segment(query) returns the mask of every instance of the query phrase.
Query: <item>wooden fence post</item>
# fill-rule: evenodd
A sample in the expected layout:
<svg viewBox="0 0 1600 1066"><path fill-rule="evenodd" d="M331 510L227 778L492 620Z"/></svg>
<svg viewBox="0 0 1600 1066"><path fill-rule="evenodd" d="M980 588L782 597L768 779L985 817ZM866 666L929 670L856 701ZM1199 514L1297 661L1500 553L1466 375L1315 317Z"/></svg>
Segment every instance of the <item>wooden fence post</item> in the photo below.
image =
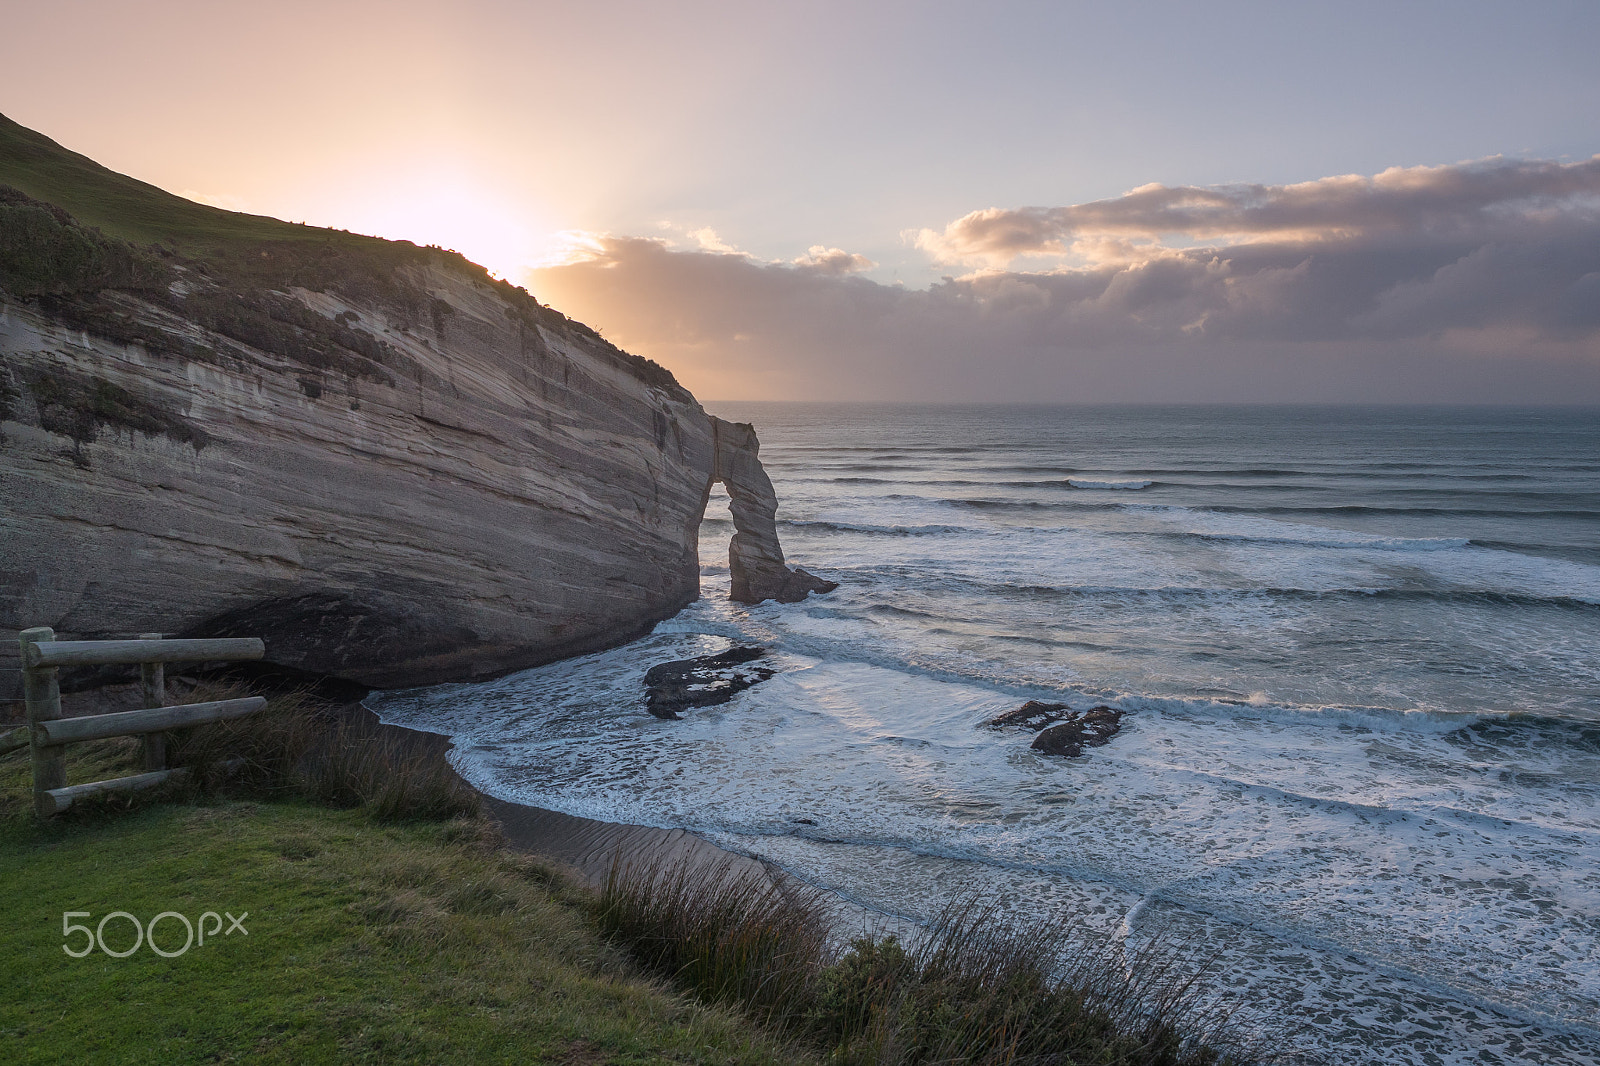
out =
<svg viewBox="0 0 1600 1066"><path fill-rule="evenodd" d="M165 707L164 662L146 662L140 664L142 688L142 707L147 708ZM146 772L166 769L166 736L161 733L152 733L142 737L143 765ZM163 638L161 633L140 633L139 640L158 640Z"/></svg>
<svg viewBox="0 0 1600 1066"><path fill-rule="evenodd" d="M27 715L30 727L62 717L59 684L59 668L29 666L28 659L29 646L36 643L53 642L56 635L51 627L37 627L24 630L19 634ZM38 729L32 727L30 741L35 813L41 819L48 818L54 811L54 805L47 794L49 790L63 788L66 784L65 750L61 747L42 744Z"/></svg>

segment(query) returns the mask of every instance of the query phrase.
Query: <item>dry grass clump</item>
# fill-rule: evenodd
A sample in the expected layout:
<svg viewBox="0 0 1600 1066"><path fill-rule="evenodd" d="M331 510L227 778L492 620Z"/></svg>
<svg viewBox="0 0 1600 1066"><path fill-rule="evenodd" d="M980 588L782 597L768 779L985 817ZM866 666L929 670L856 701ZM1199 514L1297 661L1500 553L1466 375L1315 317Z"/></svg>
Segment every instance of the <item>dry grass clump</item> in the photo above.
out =
<svg viewBox="0 0 1600 1066"><path fill-rule="evenodd" d="M648 968L673 979L709 1000L741 1004L761 1020L822 1048L832 1062L854 1066L913 1066L938 1063L1021 1064L1126 1064L1130 1066L1210 1066L1226 1061L1218 1047L1232 1044L1229 1016L1201 1008L1201 971L1188 972L1176 945L1156 944L1131 959L1108 943L1083 947L1065 926L1021 932L1004 927L993 909L966 903L951 906L909 947L893 936L856 938L842 952L830 948L830 924L820 891L724 867L698 871L685 864L613 869L596 904L600 927Z"/></svg>
<svg viewBox="0 0 1600 1066"><path fill-rule="evenodd" d="M822 894L805 886L785 885L781 892L755 871L736 873L729 861L706 870L684 862L630 867L614 865L602 889L596 910L600 931L627 946L645 967L670 977L708 1001L740 1004L761 1022L786 1027L807 1010L814 991L812 987L825 962L830 937Z"/></svg>
<svg viewBox="0 0 1600 1066"><path fill-rule="evenodd" d="M422 743L404 734L333 711L301 692L273 697L265 711L247 717L209 723L183 732L171 749L172 764L191 766L200 787L302 796L336 807L363 807L378 821L437 820L479 813L479 796L452 771L441 748ZM228 698L229 693L207 693L206 698Z"/></svg>

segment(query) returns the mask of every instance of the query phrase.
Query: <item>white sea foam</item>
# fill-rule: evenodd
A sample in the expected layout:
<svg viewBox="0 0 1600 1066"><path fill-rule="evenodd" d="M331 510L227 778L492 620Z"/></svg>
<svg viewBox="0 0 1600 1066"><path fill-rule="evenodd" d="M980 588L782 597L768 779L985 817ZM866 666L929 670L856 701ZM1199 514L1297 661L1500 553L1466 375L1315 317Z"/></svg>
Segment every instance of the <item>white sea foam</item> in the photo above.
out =
<svg viewBox="0 0 1600 1066"><path fill-rule="evenodd" d="M1303 1022L1281 1045L1342 1064L1600 1062L1600 696L1593 667L1600 631L1596 472L1586 428L1501 455L1520 421L1474 430L1459 417L1381 431L1368 415L1331 437L1286 415L1226 416L1196 439L1202 417L993 415L963 419L943 409L923 423L883 410L791 425L754 412L779 493L790 560L842 583L827 597L747 608L727 602L726 521L706 527L704 598L635 645L479 685L375 697L384 717L455 735L460 769L489 792L595 817L693 829L885 912L924 920L954 893L975 892L1024 924L1069 911L1083 927L1139 943L1165 929L1219 954L1220 993ZM723 650L732 641L763 646L778 675L722 704L664 723L646 713L641 678L652 663ZM987 719L1030 698L1125 709L1122 734L1074 761L1032 753L1028 734L985 729ZM1016 480L1019 470L1132 489L1160 483L1159 498L1133 491L1063 492L1063 483ZM864 479L797 481L829 463L887 467ZM1198 483L1181 468L1237 474Z"/></svg>
<svg viewBox="0 0 1600 1066"><path fill-rule="evenodd" d="M1092 490L1139 490L1147 488L1154 484L1154 480L1142 479L1112 480L1098 480L1079 478L1067 478L1066 483L1075 489Z"/></svg>
<svg viewBox="0 0 1600 1066"><path fill-rule="evenodd" d="M1320 548L1354 548L1381 551L1437 551L1462 549L1470 544L1469 538L1433 538L1367 537L1347 534L1300 536L1287 535L1281 532L1269 535L1256 535L1233 533L1195 532L1194 536L1217 541L1232 541L1261 544L1289 544Z"/></svg>
<svg viewBox="0 0 1600 1066"><path fill-rule="evenodd" d="M1421 996L1464 1005L1494 1002L1510 1018L1542 1013L1569 1025L1600 1005L1600 979L1585 963L1600 947L1588 916L1600 912L1600 810L1580 820L1551 817L1556 792L1505 785L1493 771L1470 782L1440 777L1434 767L1459 758L1459 745L1431 731L1373 733L1366 728L1308 729L1286 708L1133 705L1121 736L1079 761L1051 759L1027 750L1028 735L991 731L980 724L1018 701L1012 694L885 667L774 653L780 675L722 705L664 724L643 711L642 674L654 662L721 650L728 637L678 632L480 686L382 697L377 706L384 718L456 735L459 765L473 783L509 798L616 821L687 827L771 860L885 912L925 917L937 894L909 894L876 869L805 862L808 848L904 853L907 862L1005 871L1017 920L1046 918L1070 884L1080 897L1160 900L1171 923L1219 922L1235 931L1226 942L1257 986L1277 988L1288 956L1377 1004ZM721 621L678 622L721 630Z"/></svg>

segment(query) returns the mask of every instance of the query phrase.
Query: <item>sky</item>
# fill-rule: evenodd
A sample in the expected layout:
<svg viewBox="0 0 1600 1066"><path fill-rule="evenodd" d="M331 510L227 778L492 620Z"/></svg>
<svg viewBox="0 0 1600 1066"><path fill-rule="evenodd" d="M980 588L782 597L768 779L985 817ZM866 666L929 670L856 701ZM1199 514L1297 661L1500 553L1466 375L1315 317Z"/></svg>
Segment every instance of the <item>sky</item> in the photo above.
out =
<svg viewBox="0 0 1600 1066"><path fill-rule="evenodd" d="M1600 403L1600 4L1559 0L1385 4L900 2L788 3L301 2L0 0L0 112L120 171L218 206L455 248L629 349L662 362L703 399Z"/></svg>

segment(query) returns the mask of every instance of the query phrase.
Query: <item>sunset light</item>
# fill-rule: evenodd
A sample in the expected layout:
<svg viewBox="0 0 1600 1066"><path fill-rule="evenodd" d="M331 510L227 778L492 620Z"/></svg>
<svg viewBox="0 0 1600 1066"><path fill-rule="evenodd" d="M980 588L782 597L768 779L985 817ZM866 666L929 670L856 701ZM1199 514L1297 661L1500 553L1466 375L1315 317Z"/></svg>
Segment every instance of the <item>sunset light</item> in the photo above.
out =
<svg viewBox="0 0 1600 1066"><path fill-rule="evenodd" d="M347 221L340 228L457 251L501 278L516 279L553 240L537 213L537 205L490 191L468 174L444 169L429 172L382 175L367 190L331 195L319 221L336 218Z"/></svg>
<svg viewBox="0 0 1600 1066"><path fill-rule="evenodd" d="M1224 0L604 0L0 0L0 900L0 1062L651 1066L1600 1066L1600 4L1592 0L1356 0L1319 4Z"/></svg>

